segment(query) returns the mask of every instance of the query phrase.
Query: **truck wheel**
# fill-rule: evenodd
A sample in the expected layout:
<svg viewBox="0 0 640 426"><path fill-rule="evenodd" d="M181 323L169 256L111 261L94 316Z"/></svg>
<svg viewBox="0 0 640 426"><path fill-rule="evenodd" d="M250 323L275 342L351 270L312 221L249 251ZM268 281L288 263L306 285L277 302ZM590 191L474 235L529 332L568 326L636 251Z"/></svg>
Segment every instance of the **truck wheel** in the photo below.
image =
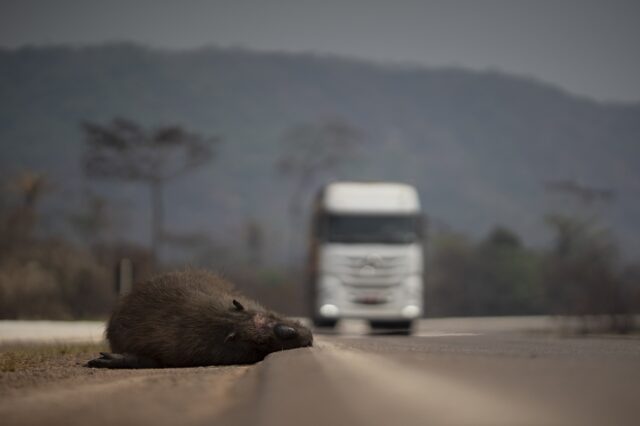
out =
<svg viewBox="0 0 640 426"><path fill-rule="evenodd" d="M399 320L395 321L383 320L374 320L370 322L370 326L373 331L379 331L377 330L388 332L392 334L410 335L412 327L413 322L410 320Z"/></svg>
<svg viewBox="0 0 640 426"><path fill-rule="evenodd" d="M331 329L335 327L337 323L336 319L316 318L315 319L314 317L313 322L313 323L316 328L326 328Z"/></svg>

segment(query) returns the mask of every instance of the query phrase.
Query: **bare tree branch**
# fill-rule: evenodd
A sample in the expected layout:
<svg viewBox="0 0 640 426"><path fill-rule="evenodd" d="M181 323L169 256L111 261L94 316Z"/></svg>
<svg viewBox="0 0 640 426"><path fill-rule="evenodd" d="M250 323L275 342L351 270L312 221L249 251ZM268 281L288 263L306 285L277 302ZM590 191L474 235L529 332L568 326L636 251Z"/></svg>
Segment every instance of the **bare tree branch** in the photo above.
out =
<svg viewBox="0 0 640 426"><path fill-rule="evenodd" d="M130 119L116 118L106 125L89 122L80 123L85 135L86 150L83 159L84 173L91 178L122 180L147 184L152 193L152 218L151 222L154 254L163 234L162 220L163 216L162 198L164 183L208 163L214 157L213 148L221 139L217 137L207 137L188 131L177 125L162 126L148 131Z"/></svg>

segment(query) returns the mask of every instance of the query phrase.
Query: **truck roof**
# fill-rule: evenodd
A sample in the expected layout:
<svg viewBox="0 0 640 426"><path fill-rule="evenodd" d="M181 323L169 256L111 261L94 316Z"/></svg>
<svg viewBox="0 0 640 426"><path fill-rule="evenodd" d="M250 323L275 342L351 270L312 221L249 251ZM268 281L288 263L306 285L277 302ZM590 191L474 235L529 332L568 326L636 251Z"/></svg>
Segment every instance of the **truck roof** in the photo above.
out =
<svg viewBox="0 0 640 426"><path fill-rule="evenodd" d="M396 214L420 213L420 204L417 192L413 186L401 183L383 182L335 182L325 186L321 203L324 210L330 212L343 213Z"/></svg>

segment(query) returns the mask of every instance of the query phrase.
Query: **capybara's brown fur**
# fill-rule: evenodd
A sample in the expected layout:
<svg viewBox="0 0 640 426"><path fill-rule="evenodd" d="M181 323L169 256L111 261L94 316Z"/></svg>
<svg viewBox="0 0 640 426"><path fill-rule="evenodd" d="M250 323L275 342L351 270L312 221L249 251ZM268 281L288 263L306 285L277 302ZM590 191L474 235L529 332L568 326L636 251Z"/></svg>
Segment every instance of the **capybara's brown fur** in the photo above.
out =
<svg viewBox="0 0 640 426"><path fill-rule="evenodd" d="M112 314L107 327L107 336L113 354L102 354L101 358L90 361L88 365L94 367L120 368L161 367L178 367L253 363L261 360L269 353L282 350L308 346L312 344L312 333L297 321L287 319L262 307L257 303L235 292L231 284L219 276L202 270L187 270L161 275L134 287L133 291L122 299Z"/></svg>

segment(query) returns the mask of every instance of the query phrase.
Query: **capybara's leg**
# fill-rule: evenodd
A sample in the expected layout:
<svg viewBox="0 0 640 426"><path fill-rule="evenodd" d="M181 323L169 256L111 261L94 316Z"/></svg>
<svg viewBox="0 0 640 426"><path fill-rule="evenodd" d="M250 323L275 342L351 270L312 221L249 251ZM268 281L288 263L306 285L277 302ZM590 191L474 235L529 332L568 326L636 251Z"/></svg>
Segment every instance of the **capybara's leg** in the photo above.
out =
<svg viewBox="0 0 640 426"><path fill-rule="evenodd" d="M121 369L154 368L160 367L159 363L152 359L129 354L118 354L102 352L100 357L89 361L86 365L87 367L98 368Z"/></svg>

